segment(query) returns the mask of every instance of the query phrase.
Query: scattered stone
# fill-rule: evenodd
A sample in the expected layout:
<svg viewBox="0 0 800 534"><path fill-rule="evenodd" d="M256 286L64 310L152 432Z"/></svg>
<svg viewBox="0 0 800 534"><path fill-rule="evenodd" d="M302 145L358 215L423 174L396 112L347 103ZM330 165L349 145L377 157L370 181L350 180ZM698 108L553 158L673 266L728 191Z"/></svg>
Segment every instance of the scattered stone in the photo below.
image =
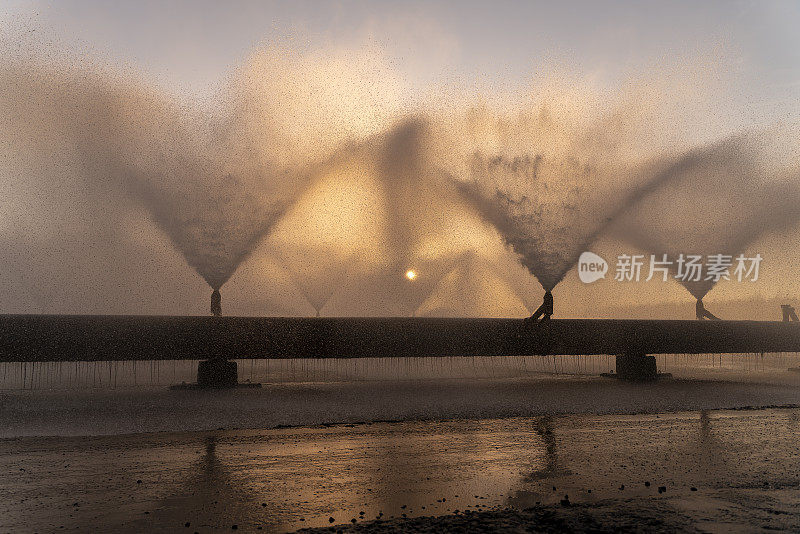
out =
<svg viewBox="0 0 800 534"><path fill-rule="evenodd" d="M666 486L659 486L658 489L658 493L662 493L666 492L667 489Z"/></svg>
<svg viewBox="0 0 800 534"><path fill-rule="evenodd" d="M697 491L697 488L695 487L691 487L690 490L691 491L693 492Z"/></svg>
<svg viewBox="0 0 800 534"><path fill-rule="evenodd" d="M190 528L190 522L185 522L184 527L188 528L189 526Z"/></svg>
<svg viewBox="0 0 800 534"><path fill-rule="evenodd" d="M329 517L329 523L334 523L335 519L333 517Z"/></svg>
<svg viewBox="0 0 800 534"><path fill-rule="evenodd" d="M649 481L647 481L644 483L645 487L650 487L650 485L651 485Z"/></svg>
<svg viewBox="0 0 800 534"><path fill-rule="evenodd" d="M569 499L568 495L565 495L563 499L561 499L560 504L565 507L567 507L571 506L571 503Z"/></svg>

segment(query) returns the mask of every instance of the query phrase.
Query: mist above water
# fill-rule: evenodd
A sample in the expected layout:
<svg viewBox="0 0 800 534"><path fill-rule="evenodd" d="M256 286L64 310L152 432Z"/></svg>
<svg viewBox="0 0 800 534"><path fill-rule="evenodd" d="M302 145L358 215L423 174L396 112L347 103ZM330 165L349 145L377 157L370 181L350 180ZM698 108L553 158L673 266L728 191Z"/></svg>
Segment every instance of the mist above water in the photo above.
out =
<svg viewBox="0 0 800 534"><path fill-rule="evenodd" d="M590 95L576 95L577 105L544 100L526 109L515 110L511 117L485 109L472 109L461 118L465 139L460 142L447 138L461 152L446 153L441 157L452 181L464 197L470 200L485 219L497 228L508 246L518 255L520 261L538 280L545 290L552 290L575 264L581 253L589 248L606 230L613 221L632 206L663 177L656 175L652 160L666 148L659 138L645 144L633 139L651 117L638 111L643 102L631 102L627 97L621 102L592 111L585 110ZM636 95L643 100L653 96Z"/></svg>
<svg viewBox="0 0 800 534"><path fill-rule="evenodd" d="M486 105L477 94L443 107L421 98L409 105L402 82L370 51L351 62L351 54L334 52L301 55L273 46L256 51L205 99L172 95L142 81L141 76L78 60L14 56L0 70L0 105L5 111L0 129L12 188L17 191L10 208L47 229L35 237L82 260L119 247L119 256L103 258L100 269L126 255L131 232L145 232L139 210L162 231L190 267L217 290L277 227L283 236L267 250L318 315L336 294L360 285L364 295L382 295L386 308L413 315L446 277L469 257L473 265L503 265L489 252L497 234L546 290L557 286L584 250L609 233L652 253L736 254L766 234L793 226L798 218L793 153L776 159L765 158L755 137L745 135L693 148L674 140L683 127L668 112L688 90L671 87L675 80L633 87L610 96L580 86L563 95L559 83L521 98ZM23 249L20 226L3 237L12 255ZM699 299L712 285L703 281L686 286ZM312 192L336 199L327 205L302 200ZM505 271L495 277L519 293ZM418 273L413 279L403 276L409 269ZM518 296L530 307L530 294ZM47 228L47 213L57 215ZM13 263L10 272L26 272ZM426 308L448 309L435 303Z"/></svg>
<svg viewBox="0 0 800 534"><path fill-rule="evenodd" d="M748 257L756 255L760 251L751 248L759 239L770 233L785 231L795 227L800 219L800 183L796 169L791 168L793 154L789 150L778 154L781 163L777 168L771 155L776 145L781 145L778 131L769 131L735 136L710 145L696 148L662 162L653 184L615 223L614 233L643 251L654 254L660 259L664 253L673 262L682 254L702 255L705 262L708 256L720 254L730 256L735 260L737 255L749 251ZM705 272L700 280L680 280L681 284L697 299L701 299L717 284L713 278L707 280Z"/></svg>
<svg viewBox="0 0 800 534"><path fill-rule="evenodd" d="M48 177L40 172L41 166L55 166L68 195L82 195L78 201L91 219L88 224L108 224L125 208L117 203L129 204L140 203L189 264L215 290L225 283L290 203L301 182L302 171L269 157L259 146L266 133L240 119L244 103L238 86L222 96L215 110L187 109L172 99L123 76L89 68L17 60L0 69L0 90L3 108L8 111L3 134L28 157L22 179L29 186ZM35 197L52 184L44 184L41 191L30 191Z"/></svg>
<svg viewBox="0 0 800 534"><path fill-rule="evenodd" d="M573 158L562 160L545 159L541 154L527 155L510 159L500 156L488 157L475 153L470 170L471 181L461 186L465 196L472 199L486 218L498 228L509 246L519 255L521 263L535 276L546 290L552 290L577 261L578 257L595 239L605 226L610 216L624 200L621 194L614 196L600 188L604 171Z"/></svg>
<svg viewBox="0 0 800 534"><path fill-rule="evenodd" d="M762 236L795 227L800 219L797 151L791 146L792 135L786 128L744 133L707 145L684 149L653 140L650 146L631 141L631 147L624 147L644 125L645 118L632 113L627 121L612 121L602 117L589 120L581 133L569 134L563 120L553 117L545 103L538 114L522 114L511 120L474 113L468 119L473 137L474 152L461 154L462 166L451 165L453 179L461 193L499 230L505 241L546 290L552 290L592 244L609 233L648 253L666 253L673 261L681 254L740 254ZM681 282L698 299L714 286L714 280ZM488 128L493 143L479 143Z"/></svg>

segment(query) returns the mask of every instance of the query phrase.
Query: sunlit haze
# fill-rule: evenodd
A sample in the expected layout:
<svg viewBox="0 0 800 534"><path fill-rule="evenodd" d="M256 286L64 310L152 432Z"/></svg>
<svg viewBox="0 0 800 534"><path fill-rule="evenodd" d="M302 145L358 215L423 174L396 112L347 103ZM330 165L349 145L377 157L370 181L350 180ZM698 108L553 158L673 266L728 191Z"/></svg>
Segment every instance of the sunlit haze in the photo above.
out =
<svg viewBox="0 0 800 534"><path fill-rule="evenodd" d="M205 315L211 287L221 288L226 315L429 315L526 317L538 306L545 288L555 290L558 317L693 318L695 296L728 318L778 319L778 304L799 294L798 266L800 75L800 5L792 2L547 3L187 2L9 2L0 8L0 109L0 192L1 313L156 314ZM680 285L677 281L614 282L614 262L621 254L761 254L759 280ZM608 277L590 285L579 282L575 263L583 250L595 251L612 265Z"/></svg>

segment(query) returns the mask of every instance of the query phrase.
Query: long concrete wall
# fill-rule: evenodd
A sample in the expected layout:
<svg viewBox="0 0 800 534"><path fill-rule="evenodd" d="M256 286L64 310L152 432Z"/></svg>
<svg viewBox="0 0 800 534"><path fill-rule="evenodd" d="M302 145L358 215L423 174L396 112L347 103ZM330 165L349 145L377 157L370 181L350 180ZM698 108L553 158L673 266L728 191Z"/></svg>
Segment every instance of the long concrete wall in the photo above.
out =
<svg viewBox="0 0 800 534"><path fill-rule="evenodd" d="M0 315L0 361L80 361L182 359L203 359L214 356L233 358L316 358L489 356L543 354L617 354L629 351L649 353L725 353L800 352L800 325L791 323L738 321L609 320L605 319L553 320L546 326L527 327L518 319L404 318L294 318L107 316L64 316Z"/></svg>

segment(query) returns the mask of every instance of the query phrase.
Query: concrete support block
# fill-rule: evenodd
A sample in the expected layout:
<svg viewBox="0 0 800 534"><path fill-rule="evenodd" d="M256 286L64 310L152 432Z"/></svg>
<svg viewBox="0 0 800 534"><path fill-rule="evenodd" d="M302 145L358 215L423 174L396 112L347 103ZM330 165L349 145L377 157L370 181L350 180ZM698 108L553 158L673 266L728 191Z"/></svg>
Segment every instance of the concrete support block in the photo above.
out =
<svg viewBox="0 0 800 534"><path fill-rule="evenodd" d="M199 387L214 388L221 388L236 387L238 383L238 376L237 363L220 358L214 358L199 362L198 366L197 383Z"/></svg>
<svg viewBox="0 0 800 534"><path fill-rule="evenodd" d="M655 357L647 355L643 353L635 352L631 353L627 353L616 356L616 371L617 377L624 380L643 381L655 380L658 376Z"/></svg>

